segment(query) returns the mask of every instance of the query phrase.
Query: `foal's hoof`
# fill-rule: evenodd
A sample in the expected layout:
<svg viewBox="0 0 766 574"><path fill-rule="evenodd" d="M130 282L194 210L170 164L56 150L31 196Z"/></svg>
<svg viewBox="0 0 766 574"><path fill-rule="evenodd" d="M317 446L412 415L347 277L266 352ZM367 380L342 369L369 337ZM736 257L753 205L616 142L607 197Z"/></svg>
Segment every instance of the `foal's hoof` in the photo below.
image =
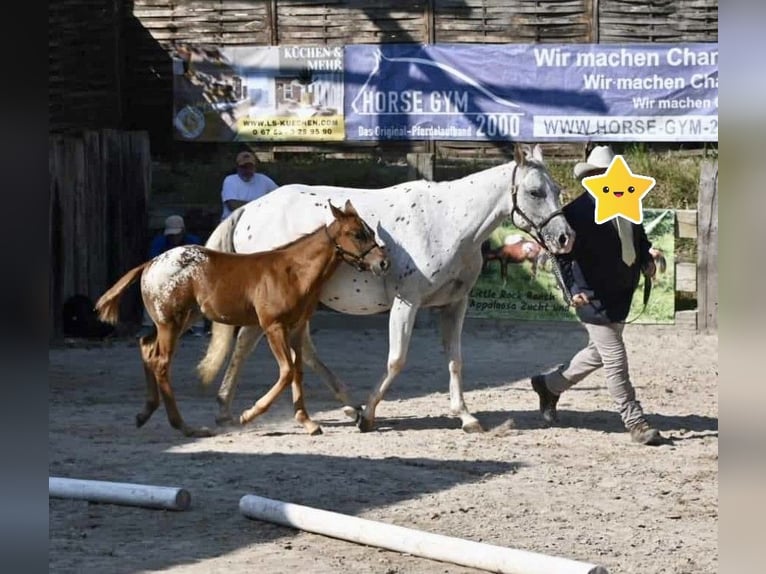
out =
<svg viewBox="0 0 766 574"><path fill-rule="evenodd" d="M141 412L136 415L135 419L136 427L139 428L143 426L147 421L149 419L149 415L144 414L146 413Z"/></svg>
<svg viewBox="0 0 766 574"><path fill-rule="evenodd" d="M321 435L324 433L319 425L316 425L316 428L309 430L309 435L312 436L316 436Z"/></svg>
<svg viewBox="0 0 766 574"><path fill-rule="evenodd" d="M187 427L182 428L182 433L187 437L201 438L202 437L210 437L215 436L215 433L210 429L206 427L195 428Z"/></svg>
<svg viewBox="0 0 766 574"><path fill-rule="evenodd" d="M486 431L477 420L473 420L462 425L462 430L467 433L482 433Z"/></svg>

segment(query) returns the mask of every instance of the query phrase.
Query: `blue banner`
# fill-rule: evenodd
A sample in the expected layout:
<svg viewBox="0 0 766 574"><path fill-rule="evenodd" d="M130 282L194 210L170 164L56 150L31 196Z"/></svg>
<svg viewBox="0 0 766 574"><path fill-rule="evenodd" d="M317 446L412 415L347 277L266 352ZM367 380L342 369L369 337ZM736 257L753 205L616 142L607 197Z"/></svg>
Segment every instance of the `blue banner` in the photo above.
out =
<svg viewBox="0 0 766 574"><path fill-rule="evenodd" d="M344 49L346 139L352 141L387 140L544 141L718 141L718 47L717 43L675 44L528 44L348 45Z"/></svg>

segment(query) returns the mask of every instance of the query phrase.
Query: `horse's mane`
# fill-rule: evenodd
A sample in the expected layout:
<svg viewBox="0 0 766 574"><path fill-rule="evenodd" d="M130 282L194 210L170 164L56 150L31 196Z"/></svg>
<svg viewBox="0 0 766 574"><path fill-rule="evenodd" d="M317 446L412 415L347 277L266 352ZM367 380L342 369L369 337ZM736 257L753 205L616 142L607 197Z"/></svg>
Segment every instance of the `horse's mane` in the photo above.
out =
<svg viewBox="0 0 766 574"><path fill-rule="evenodd" d="M493 174L500 174L506 172L510 178L513 168L518 165L518 168L536 168L548 173L551 178L550 173L544 162L539 161L534 158L531 153L525 154L524 164L522 165L516 163L515 159L511 159L502 163L487 168L478 172L475 172L447 182L439 182L442 183L450 183L458 181L464 181L470 184L470 179L479 176Z"/></svg>

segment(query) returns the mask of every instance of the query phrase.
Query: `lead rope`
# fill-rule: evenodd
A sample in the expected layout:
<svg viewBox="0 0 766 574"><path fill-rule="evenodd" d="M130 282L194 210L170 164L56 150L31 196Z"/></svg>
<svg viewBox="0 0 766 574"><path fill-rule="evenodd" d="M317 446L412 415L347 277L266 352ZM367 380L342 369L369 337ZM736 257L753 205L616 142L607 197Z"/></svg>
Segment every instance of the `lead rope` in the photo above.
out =
<svg viewBox="0 0 766 574"><path fill-rule="evenodd" d="M556 256L550 253L551 269L558 283L561 290L567 306L572 306L572 299L568 289L565 284Z"/></svg>
<svg viewBox="0 0 766 574"><path fill-rule="evenodd" d="M643 314L647 307L651 293L652 285L652 279L646 273L642 273L644 279L643 298L643 305L641 310L634 318L629 321L624 321L621 323L627 324L632 323L638 319Z"/></svg>

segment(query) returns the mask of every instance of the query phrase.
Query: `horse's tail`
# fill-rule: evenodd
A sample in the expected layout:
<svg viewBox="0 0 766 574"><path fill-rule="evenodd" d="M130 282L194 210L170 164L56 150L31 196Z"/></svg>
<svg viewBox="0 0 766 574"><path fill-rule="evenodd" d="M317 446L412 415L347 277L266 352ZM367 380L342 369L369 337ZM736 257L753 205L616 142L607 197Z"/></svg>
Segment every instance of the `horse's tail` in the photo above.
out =
<svg viewBox="0 0 766 574"><path fill-rule="evenodd" d="M96 311L100 320L113 325L117 323L119 319L119 302L124 291L135 281L139 278L145 268L150 262L148 261L130 270L122 277L108 290L100 297L95 306Z"/></svg>
<svg viewBox="0 0 766 574"><path fill-rule="evenodd" d="M658 256L656 261L658 269L660 273L665 273L667 265L666 260L666 259L662 253L660 252Z"/></svg>
<svg viewBox="0 0 766 574"><path fill-rule="evenodd" d="M663 252L656 248L651 248L650 253L655 262L656 267L658 272L663 273L666 271L667 265L666 259Z"/></svg>
<svg viewBox="0 0 766 574"><path fill-rule="evenodd" d="M233 339L235 326L213 322L211 326L211 335L207 350L205 355L199 363L197 367L198 374L203 385L207 385L211 383L220 370L225 360L231 345Z"/></svg>
<svg viewBox="0 0 766 574"><path fill-rule="evenodd" d="M213 322L211 326L211 336L206 353L197 366L197 372L203 385L209 385L220 370L227 356L234 334L235 326ZM233 241L234 230L244 211L244 206L235 210L213 230L205 245L209 249L226 252L235 252Z"/></svg>
<svg viewBox="0 0 766 574"><path fill-rule="evenodd" d="M197 373L203 385L209 385L221 369L231 346L231 342L234 337L234 326L213 322L210 328L210 341L204 356L197 366ZM204 246L210 249L234 254L234 231L244 211L244 206L236 209L213 230Z"/></svg>
<svg viewBox="0 0 766 574"><path fill-rule="evenodd" d="M244 211L244 206L237 209L233 212L214 229L207 241L205 247L218 251L231 252L235 252L233 241L234 231Z"/></svg>

